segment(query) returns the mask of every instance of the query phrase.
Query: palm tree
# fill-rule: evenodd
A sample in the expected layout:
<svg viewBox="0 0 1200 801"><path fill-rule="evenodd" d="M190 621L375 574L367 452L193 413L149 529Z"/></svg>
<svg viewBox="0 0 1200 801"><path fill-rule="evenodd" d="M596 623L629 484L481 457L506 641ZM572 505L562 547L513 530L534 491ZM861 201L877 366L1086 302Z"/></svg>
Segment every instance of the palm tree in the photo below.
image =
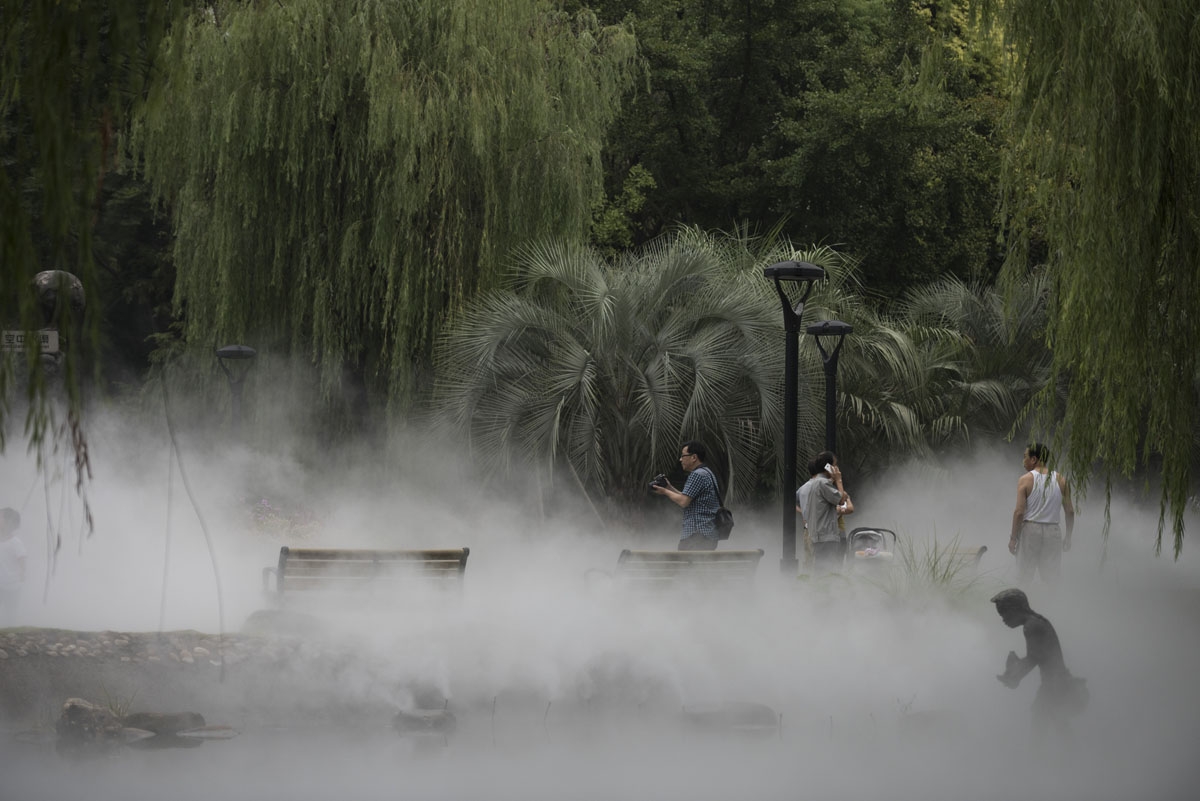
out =
<svg viewBox="0 0 1200 801"><path fill-rule="evenodd" d="M1048 379L1048 354L1041 334L1045 323L1045 285L1036 277L1014 284L1008 292L947 277L913 290L903 298L895 315L882 317L866 307L853 311L854 335L848 339L842 357L839 386L839 445L861 474L880 470L892 461L929 454L969 442L972 438L1006 436L1022 423L1032 398Z"/></svg>
<svg viewBox="0 0 1200 801"><path fill-rule="evenodd" d="M838 395L839 451L844 463L852 464L859 476L882 469L894 459L930 452L931 443L951 437L963 429L963 423L954 413L956 405L952 390L959 370L952 332L932 328L918 332L896 326L891 320L864 308L853 318L854 332L846 341L840 362Z"/></svg>
<svg viewBox="0 0 1200 801"><path fill-rule="evenodd" d="M645 481L677 460L680 441L698 437L723 456L716 465L735 497L756 487L764 460L771 462L781 423L778 391L782 381L775 307L765 299L761 268L755 279L745 265L761 258L744 238L719 239L688 228L609 262L589 248L558 242L530 247L520 252L506 288L484 296L450 324L439 346L436 406L442 419L467 438L472 455L490 474L526 464L553 482L564 472L596 503L605 498L626 503L645 494Z"/></svg>
<svg viewBox="0 0 1200 801"><path fill-rule="evenodd" d="M903 304L902 325L911 332L941 331L939 347L949 346L948 360L957 364L950 379L950 391L955 399L954 412L974 435L1005 436L1022 423L1033 398L1049 381L1050 354L1045 342L1047 286L1045 277L1033 275L1012 283L1006 290L963 282L950 276L908 293Z"/></svg>

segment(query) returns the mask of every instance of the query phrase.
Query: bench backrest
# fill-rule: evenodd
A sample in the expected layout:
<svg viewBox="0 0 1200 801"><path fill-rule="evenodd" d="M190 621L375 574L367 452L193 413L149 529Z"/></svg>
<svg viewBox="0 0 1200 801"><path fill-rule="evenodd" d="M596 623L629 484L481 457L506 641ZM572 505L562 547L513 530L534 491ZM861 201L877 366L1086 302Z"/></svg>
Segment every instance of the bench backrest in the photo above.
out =
<svg viewBox="0 0 1200 801"><path fill-rule="evenodd" d="M948 549L945 553L947 559L953 564L959 565L973 569L978 568L983 555L988 550L987 546L961 546Z"/></svg>
<svg viewBox="0 0 1200 801"><path fill-rule="evenodd" d="M648 590L664 589L683 582L707 588L732 585L745 586L752 583L758 564L763 555L763 550L686 551L645 551L624 549L618 558L617 578L632 588Z"/></svg>
<svg viewBox="0 0 1200 801"><path fill-rule="evenodd" d="M464 575L470 548L414 550L337 549L293 548L284 545L280 550L278 567L264 569L264 589L269 588L269 575L275 575L276 590L280 593L311 590L348 590L399 587L405 585L436 583L458 583Z"/></svg>

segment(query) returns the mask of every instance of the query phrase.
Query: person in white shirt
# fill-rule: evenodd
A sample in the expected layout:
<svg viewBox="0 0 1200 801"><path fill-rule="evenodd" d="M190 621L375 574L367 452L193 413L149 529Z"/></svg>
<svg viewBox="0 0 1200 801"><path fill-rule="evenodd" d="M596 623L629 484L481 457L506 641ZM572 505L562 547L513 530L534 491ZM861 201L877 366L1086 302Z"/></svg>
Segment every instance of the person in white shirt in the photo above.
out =
<svg viewBox="0 0 1200 801"><path fill-rule="evenodd" d="M1019 581L1027 586L1037 573L1045 582L1052 583L1060 576L1062 552L1070 550L1075 516L1069 487L1065 478L1047 467L1049 452L1045 445L1034 442L1025 449L1023 457L1024 473L1018 481L1016 506L1013 514L1009 551L1017 557ZM1065 538L1060 527L1060 510L1065 519Z"/></svg>
<svg viewBox="0 0 1200 801"><path fill-rule="evenodd" d="M12 622L19 606L21 590L25 577L27 552L23 543L15 534L20 524L20 514L12 508L0 509L0 625Z"/></svg>

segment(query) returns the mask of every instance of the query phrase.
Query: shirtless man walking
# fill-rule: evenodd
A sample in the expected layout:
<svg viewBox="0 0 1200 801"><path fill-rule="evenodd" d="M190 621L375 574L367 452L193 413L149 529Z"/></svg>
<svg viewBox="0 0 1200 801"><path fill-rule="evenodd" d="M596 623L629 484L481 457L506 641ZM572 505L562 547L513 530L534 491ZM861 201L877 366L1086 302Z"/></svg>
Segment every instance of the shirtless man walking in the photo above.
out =
<svg viewBox="0 0 1200 801"><path fill-rule="evenodd" d="M1049 470L1046 464L1049 457L1049 450L1042 443L1033 443L1025 449L1023 459L1024 473L1018 481L1016 506L1013 515L1009 551L1017 557L1019 582L1027 586L1033 579L1036 571L1047 584L1058 580L1061 567L1061 554L1070 549L1075 515L1068 484L1063 476ZM1065 539L1059 526L1060 510L1065 517Z"/></svg>

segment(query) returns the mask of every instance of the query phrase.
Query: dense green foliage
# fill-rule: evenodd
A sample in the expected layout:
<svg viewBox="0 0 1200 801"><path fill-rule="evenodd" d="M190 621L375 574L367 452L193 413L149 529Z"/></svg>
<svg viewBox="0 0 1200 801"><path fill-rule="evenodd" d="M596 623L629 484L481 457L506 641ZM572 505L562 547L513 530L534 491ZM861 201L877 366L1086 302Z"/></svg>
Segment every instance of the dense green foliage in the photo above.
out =
<svg viewBox="0 0 1200 801"><path fill-rule="evenodd" d="M656 236L678 222L725 229L742 224L769 226L782 222L784 233L796 241L833 243L861 261L864 285L883 296L947 273L967 279L991 279L1000 265L996 217L1002 104L993 45L967 28L961 2L912 3L907 0L785 0L763 3L698 0L603 0L595 5L605 20L629 19L650 74L618 119L607 154L609 192L625 195L628 176L640 169L656 182L629 220L635 242Z"/></svg>
<svg viewBox="0 0 1200 801"><path fill-rule="evenodd" d="M585 11L571 17L538 0L448 0L442 3L300 0L283 4L216 3L178 26L169 44L167 77L154 86L134 135L147 175L170 209L174 222L175 299L188 341L203 348L240 340L313 359L328 389L339 384L348 370L377 394L403 408L411 401L441 316L475 290L493 285L492 267L512 246L543 236L582 237L601 181L599 147L632 73L633 38L620 27L602 27Z"/></svg>
<svg viewBox="0 0 1200 801"><path fill-rule="evenodd" d="M1176 556L1182 546L1184 513L1189 495L1200 411L1197 394L1200 338L1200 123L1200 12L1193 0L1074 0L1049 4L1035 0L1007 0L999 5L1007 37L1017 54L1018 81L1012 121L1016 139L1007 167L1008 209L1013 219L1013 270L1022 271L1033 255L1046 252L1055 287L1047 328L1055 374L1068 384L1065 409L1049 394L1042 407L1047 422L1063 421L1056 438L1076 476L1087 476L1098 462L1110 487L1113 476L1162 457L1162 521L1171 510Z"/></svg>

